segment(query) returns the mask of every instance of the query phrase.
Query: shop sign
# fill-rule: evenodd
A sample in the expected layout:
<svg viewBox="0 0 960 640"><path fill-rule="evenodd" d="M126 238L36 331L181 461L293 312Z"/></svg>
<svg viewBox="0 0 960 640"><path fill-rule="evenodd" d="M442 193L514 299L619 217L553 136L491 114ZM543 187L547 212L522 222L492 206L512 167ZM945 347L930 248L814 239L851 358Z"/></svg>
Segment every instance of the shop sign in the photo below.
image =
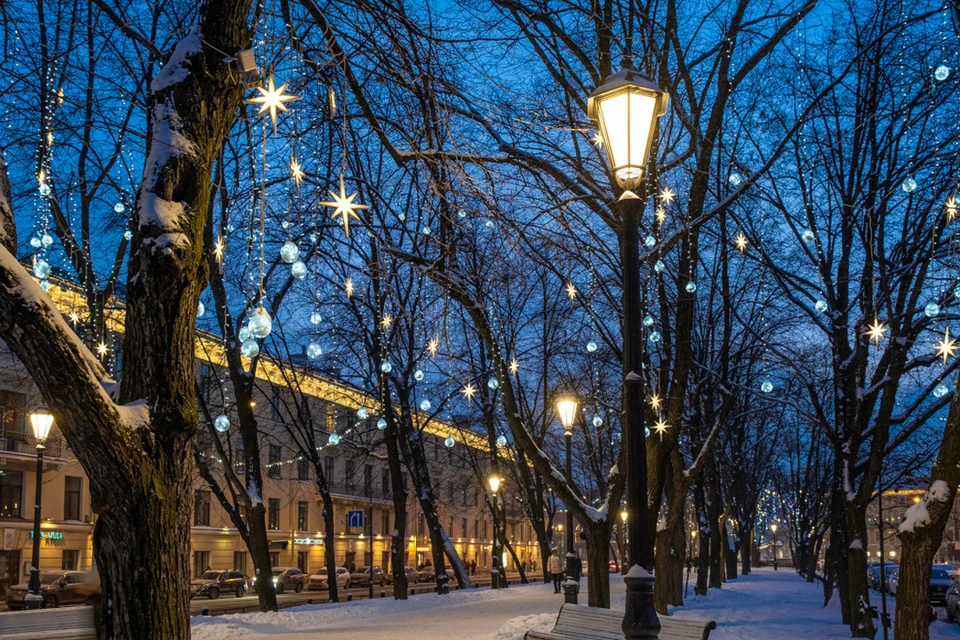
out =
<svg viewBox="0 0 960 640"><path fill-rule="evenodd" d="M59 531L53 530L41 530L41 539L52 540L63 540L63 533ZM34 537L34 531L31 530L29 533L31 539L35 538Z"/></svg>
<svg viewBox="0 0 960 640"><path fill-rule="evenodd" d="M295 538L294 540L295 544L300 545L323 545L323 538L315 538L307 537L305 538Z"/></svg>

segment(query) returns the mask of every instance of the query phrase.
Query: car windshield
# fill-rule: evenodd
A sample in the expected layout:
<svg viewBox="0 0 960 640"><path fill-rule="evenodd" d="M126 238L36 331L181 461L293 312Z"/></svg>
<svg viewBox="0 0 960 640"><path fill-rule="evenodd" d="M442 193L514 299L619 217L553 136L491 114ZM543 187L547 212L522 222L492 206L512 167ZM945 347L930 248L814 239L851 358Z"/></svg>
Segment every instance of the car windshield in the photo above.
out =
<svg viewBox="0 0 960 640"><path fill-rule="evenodd" d="M322 567L315 572L315 575L326 575L327 573L327 569L326 567Z"/></svg>
<svg viewBox="0 0 960 640"><path fill-rule="evenodd" d="M41 583L46 585L53 584L60 580L64 575L63 573L59 572L55 572L53 573L46 573L42 574L41 579Z"/></svg>
<svg viewBox="0 0 960 640"><path fill-rule="evenodd" d="M278 569L274 568L272 572L274 576L278 576L282 574L285 570L286 569Z"/></svg>
<svg viewBox="0 0 960 640"><path fill-rule="evenodd" d="M217 580L220 575L220 571L207 571L202 574L201 579L206 580Z"/></svg>
<svg viewBox="0 0 960 640"><path fill-rule="evenodd" d="M357 569L357 572L362 573L366 573L370 571L370 567L366 566L362 566Z"/></svg>
<svg viewBox="0 0 960 640"><path fill-rule="evenodd" d="M931 579L938 579L945 580L950 579L946 571L942 569L933 569L931 573Z"/></svg>

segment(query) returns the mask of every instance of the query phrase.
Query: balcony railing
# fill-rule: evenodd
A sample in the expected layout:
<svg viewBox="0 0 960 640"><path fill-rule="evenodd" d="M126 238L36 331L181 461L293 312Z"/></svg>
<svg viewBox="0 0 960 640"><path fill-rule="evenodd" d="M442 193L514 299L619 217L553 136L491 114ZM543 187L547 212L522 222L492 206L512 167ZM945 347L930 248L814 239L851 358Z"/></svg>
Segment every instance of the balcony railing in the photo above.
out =
<svg viewBox="0 0 960 640"><path fill-rule="evenodd" d="M0 457L4 453L13 453L23 455L32 456L36 456L36 447L34 438L26 436L25 434L8 433L0 435ZM49 438L45 444L45 457L56 458L62 457L63 447L62 439L58 438Z"/></svg>

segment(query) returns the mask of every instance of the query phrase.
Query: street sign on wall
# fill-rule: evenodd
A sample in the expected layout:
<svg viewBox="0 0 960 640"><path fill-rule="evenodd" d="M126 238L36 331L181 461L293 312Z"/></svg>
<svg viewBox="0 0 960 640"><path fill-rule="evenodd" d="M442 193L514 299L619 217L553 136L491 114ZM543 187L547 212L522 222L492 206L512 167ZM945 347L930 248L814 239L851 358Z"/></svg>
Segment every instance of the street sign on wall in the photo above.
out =
<svg viewBox="0 0 960 640"><path fill-rule="evenodd" d="M361 510L355 510L351 511L348 511L347 518L347 526L351 528L356 527L363 527L364 517L364 512Z"/></svg>

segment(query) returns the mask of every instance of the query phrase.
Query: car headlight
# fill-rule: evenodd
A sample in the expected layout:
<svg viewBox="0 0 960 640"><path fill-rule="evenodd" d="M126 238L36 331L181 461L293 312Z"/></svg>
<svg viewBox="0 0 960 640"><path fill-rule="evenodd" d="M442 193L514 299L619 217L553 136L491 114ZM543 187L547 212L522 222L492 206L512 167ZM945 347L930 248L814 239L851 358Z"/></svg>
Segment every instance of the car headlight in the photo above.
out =
<svg viewBox="0 0 960 640"><path fill-rule="evenodd" d="M251 584L255 583L257 579L258 578L255 577L251 578Z"/></svg>
<svg viewBox="0 0 960 640"><path fill-rule="evenodd" d="M277 578L273 578L272 580L274 584L277 584L278 583L278 579Z"/></svg>

